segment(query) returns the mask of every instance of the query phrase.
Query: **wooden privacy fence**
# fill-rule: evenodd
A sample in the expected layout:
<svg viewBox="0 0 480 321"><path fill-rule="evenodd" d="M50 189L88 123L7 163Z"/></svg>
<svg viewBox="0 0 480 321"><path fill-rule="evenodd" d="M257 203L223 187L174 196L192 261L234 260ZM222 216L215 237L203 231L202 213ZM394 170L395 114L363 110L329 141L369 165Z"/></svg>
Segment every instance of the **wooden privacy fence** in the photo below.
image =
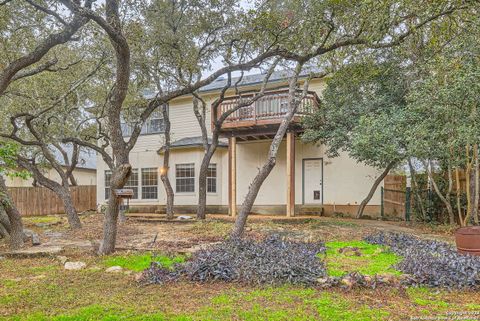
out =
<svg viewBox="0 0 480 321"><path fill-rule="evenodd" d="M9 188L9 192L14 202L20 213L24 216L30 216L56 214L62 214L65 212L62 200L53 192L43 187L14 187ZM81 186L71 187L73 202L78 212L96 209L96 186L92 185L87 186Z"/></svg>
<svg viewBox="0 0 480 321"><path fill-rule="evenodd" d="M382 189L382 217L385 213L386 215L401 218L405 218L406 192L406 177L401 175L387 175L384 180L384 186Z"/></svg>

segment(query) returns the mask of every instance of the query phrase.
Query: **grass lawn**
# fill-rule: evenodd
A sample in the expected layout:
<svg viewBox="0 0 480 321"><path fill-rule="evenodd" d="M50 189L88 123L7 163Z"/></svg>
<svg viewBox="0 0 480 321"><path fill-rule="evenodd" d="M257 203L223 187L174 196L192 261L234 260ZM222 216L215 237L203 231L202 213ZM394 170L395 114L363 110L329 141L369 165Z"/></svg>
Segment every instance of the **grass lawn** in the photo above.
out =
<svg viewBox="0 0 480 321"><path fill-rule="evenodd" d="M157 255L150 253L146 253L142 254L113 255L104 259L103 264L108 267L119 266L123 268L131 271L140 272L150 267L151 262L156 262L160 263L164 267L171 268L177 263L181 263L185 261L185 256L180 256L170 257L162 255Z"/></svg>
<svg viewBox="0 0 480 321"><path fill-rule="evenodd" d="M400 275L400 272L391 267L402 259L383 246L370 244L364 241L332 241L326 243L327 250L326 252L325 259L327 263L327 271L330 276L341 276L349 272L359 272L363 274L372 276L378 274L383 274ZM358 249L359 257L348 252L344 254L339 251L347 247Z"/></svg>
<svg viewBox="0 0 480 321"><path fill-rule="evenodd" d="M88 264L87 269L80 271L67 271L54 259L45 258L14 260L7 259L0 261L0 320L180 320L359 320L402 320L406 315L419 316L441 315L449 311L479 311L479 293L456 291L450 292L424 288L410 288L406 290L388 288L345 291L338 289L323 290L293 286L269 287L259 287L220 283L197 284L184 282L166 285L138 286L133 275L125 273L113 274L104 271L107 266L117 265L135 271L149 264L152 257L150 253L118 255L103 258L90 256L81 258ZM168 266L184 257L160 257ZM373 248L365 251L376 253Z"/></svg>
<svg viewBox="0 0 480 321"><path fill-rule="evenodd" d="M184 282L162 285L140 286L135 280L135 274L149 266L153 259L169 267L188 258L159 250L154 252L121 252L107 257L98 257L84 251L69 250L64 254L72 261L84 261L88 267L80 271L66 271L57 258L0 259L0 320L63 320L109 320L323 320L327 321L346 320L407 320L411 317L441 317L452 311L480 311L480 293L471 291L412 288L405 289L389 288L344 290L339 288L330 289L308 288L297 286L283 286L271 287L217 282L204 284ZM305 231L317 238L327 240L326 262L329 275L335 276L354 271L366 274L399 274L390 267L401 259L383 247L359 241L366 234L371 232L370 228L363 226L363 221L329 220L310 220L290 225L283 222L252 223L252 236L277 230L297 233ZM119 239L129 237L125 231L130 231L136 238L140 230L151 233L145 239L151 242L151 235L158 232L160 240L164 235L171 236L162 246L172 247L171 239L196 244L203 242L200 238L214 240L228 231L232 224L224 222L209 222L171 225L143 225L134 230L132 226L124 226ZM345 247L357 247L361 256L338 252ZM106 273L106 268L119 265L125 269L123 273ZM86 237L91 237L100 229L86 230ZM56 225L47 229L61 229L65 227ZM82 238L81 234L74 234L75 239ZM97 221L92 221L91 226L98 226Z"/></svg>

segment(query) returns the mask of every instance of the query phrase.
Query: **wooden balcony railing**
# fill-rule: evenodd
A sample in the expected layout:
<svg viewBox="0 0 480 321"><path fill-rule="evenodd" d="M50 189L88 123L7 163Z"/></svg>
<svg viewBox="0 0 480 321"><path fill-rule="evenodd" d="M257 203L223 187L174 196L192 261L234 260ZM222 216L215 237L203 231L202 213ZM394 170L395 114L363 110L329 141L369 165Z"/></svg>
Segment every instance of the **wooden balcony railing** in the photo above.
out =
<svg viewBox="0 0 480 321"><path fill-rule="evenodd" d="M221 128L230 129L244 127L252 127L258 125L263 125L276 124L280 123L289 110L288 102L289 98L288 90L275 91L269 92L249 106L239 108L227 117ZM311 114L315 112L319 105L319 100L315 92L309 91L298 107L295 116L294 121L298 121L303 116ZM218 109L217 119L226 112L236 109L243 102L250 100L254 94L248 94L239 96L229 97L225 99ZM298 95L303 94L299 90Z"/></svg>

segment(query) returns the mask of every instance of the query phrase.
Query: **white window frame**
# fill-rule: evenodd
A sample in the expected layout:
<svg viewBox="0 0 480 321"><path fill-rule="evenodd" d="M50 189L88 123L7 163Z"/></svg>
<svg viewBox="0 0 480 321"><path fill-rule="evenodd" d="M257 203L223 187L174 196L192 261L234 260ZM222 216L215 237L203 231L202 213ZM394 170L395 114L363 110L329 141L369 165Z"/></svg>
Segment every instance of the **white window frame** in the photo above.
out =
<svg viewBox="0 0 480 321"><path fill-rule="evenodd" d="M158 189L159 185L158 170L157 168L142 168L141 171L141 199L144 200L158 200ZM144 175L149 174L151 174L154 173L155 180L155 184L154 185L150 184L145 184ZM147 193L156 196L154 197L144 197ZM156 192L147 191L144 189L152 189Z"/></svg>
<svg viewBox="0 0 480 321"><path fill-rule="evenodd" d="M216 194L218 190L218 167L216 163L210 163L208 167L207 176L207 193L212 194ZM210 176L210 170L214 170L215 176ZM214 191L210 190L209 189L210 185L214 187ZM213 182L213 184L209 185L209 182Z"/></svg>
<svg viewBox="0 0 480 321"><path fill-rule="evenodd" d="M195 193L195 163L178 163L180 164L175 164L175 185L176 185L175 189L176 193L181 194L188 194ZM186 170L192 171L193 175L194 176L178 176L178 172L181 168L178 167L187 167L185 166L189 166L189 168L182 168ZM178 189L182 186L191 186L193 190L180 190ZM190 185L184 184L179 184L179 181L189 181L188 184L192 182L194 183Z"/></svg>

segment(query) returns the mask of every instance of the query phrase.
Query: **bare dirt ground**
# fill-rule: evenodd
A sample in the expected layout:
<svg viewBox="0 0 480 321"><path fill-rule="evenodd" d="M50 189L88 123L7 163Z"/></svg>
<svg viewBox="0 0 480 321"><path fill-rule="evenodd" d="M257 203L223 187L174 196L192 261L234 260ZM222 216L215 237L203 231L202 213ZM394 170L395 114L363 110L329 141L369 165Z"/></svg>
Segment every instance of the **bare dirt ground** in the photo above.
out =
<svg viewBox="0 0 480 321"><path fill-rule="evenodd" d="M394 222L374 220L363 220L343 218L301 216L289 219L281 216L269 216L257 215L250 217L246 232L247 236L256 238L275 233L289 238L308 241L359 240L376 231L394 231L412 234L427 238L433 238L453 242L453 230L447 227L401 222ZM228 235L235 219L225 215L209 215L206 221L186 220L179 220L167 221L161 217L148 214L135 214L124 223L119 225L117 244L118 250L140 250L155 249L171 252L181 252L193 250L199 245L223 241ZM43 247L56 246L84 251L93 251L98 245L102 236L102 223L103 215L94 213L82 216L83 229L73 231L68 228L65 216L52 216L45 218L32 217L25 220L26 227L39 233Z"/></svg>
<svg viewBox="0 0 480 321"><path fill-rule="evenodd" d="M13 258L0 254L0 320L330 320L408 320L412 317L443 317L451 311L473 313L480 310L480 293L469 291L451 291L432 289L399 289L395 288L342 290L338 289L325 290L299 287L268 287L237 284L213 283L202 284L185 282L174 284L147 286L139 286L132 271L115 274L105 272L105 257L98 257L94 253L102 234L102 214L89 214L82 216L83 228L74 232L69 229L65 217L57 216L26 218L25 223L26 227L39 233L42 243L41 248L61 247L61 253L42 257ZM233 219L227 216L211 215L203 222L192 220L170 222L147 215L137 216L120 225L117 246L119 255L153 252L169 255L192 252L203 246L224 240L228 236L233 224ZM246 232L249 237L258 238L274 233L293 239L305 241L341 241L358 240L371 233L378 231L396 231L453 242L453 231L450 227L380 221L321 217L297 217L292 219L276 216L251 216ZM66 271L59 260L59 256L67 256L69 261L83 261L87 266L83 271ZM8 251L7 245L0 239L0 253Z"/></svg>

